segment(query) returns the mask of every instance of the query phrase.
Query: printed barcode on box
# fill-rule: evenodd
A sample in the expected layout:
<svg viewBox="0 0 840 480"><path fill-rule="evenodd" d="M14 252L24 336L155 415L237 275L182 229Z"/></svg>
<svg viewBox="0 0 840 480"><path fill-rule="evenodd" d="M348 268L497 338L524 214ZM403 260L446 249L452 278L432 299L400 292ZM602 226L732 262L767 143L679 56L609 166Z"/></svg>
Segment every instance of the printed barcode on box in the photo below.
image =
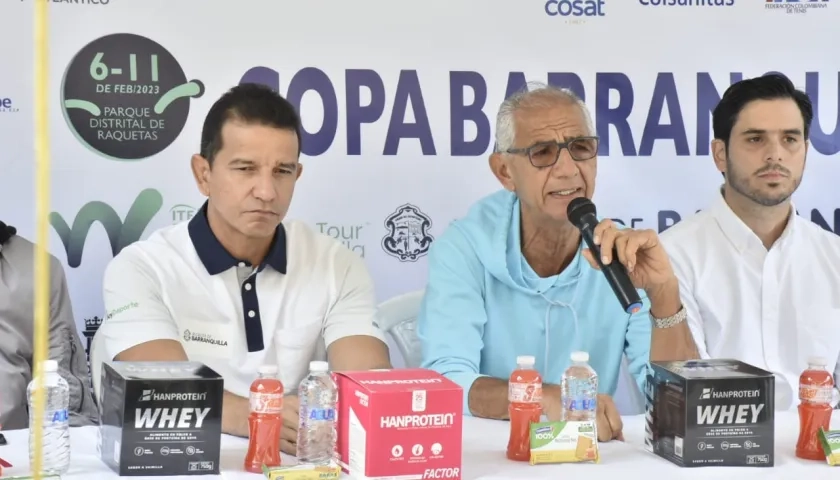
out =
<svg viewBox="0 0 840 480"><path fill-rule="evenodd" d="M426 409L426 390L416 390L412 392L412 412L424 412Z"/></svg>
<svg viewBox="0 0 840 480"><path fill-rule="evenodd" d="M683 454L683 439L680 437L675 437L674 444L674 451L675 455L681 458Z"/></svg>

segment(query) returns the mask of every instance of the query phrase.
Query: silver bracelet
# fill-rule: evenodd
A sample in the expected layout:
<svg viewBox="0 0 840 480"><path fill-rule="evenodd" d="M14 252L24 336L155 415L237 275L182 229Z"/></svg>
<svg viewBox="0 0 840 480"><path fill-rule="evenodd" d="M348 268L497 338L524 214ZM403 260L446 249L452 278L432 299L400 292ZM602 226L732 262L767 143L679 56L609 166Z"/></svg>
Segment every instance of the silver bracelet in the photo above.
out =
<svg viewBox="0 0 840 480"><path fill-rule="evenodd" d="M673 315L662 319L659 319L650 314L649 315L654 327L657 328L670 328L678 325L683 322L687 319L687 313L683 305L680 310Z"/></svg>

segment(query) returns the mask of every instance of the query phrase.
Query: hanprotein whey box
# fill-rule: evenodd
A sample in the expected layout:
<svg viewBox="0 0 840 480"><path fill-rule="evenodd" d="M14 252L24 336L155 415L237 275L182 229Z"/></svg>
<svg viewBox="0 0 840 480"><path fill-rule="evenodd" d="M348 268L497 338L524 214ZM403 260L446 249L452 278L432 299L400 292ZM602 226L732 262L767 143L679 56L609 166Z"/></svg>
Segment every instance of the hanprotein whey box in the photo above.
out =
<svg viewBox="0 0 840 480"><path fill-rule="evenodd" d="M199 362L110 362L103 365L101 396L100 454L103 461L121 476L164 476L218 474L219 468L223 395L223 379L219 374Z"/></svg>
<svg viewBox="0 0 840 480"><path fill-rule="evenodd" d="M652 362L648 370L646 390L646 449L680 466L690 467L703 466L758 466L769 467L774 465L774 376L769 372L736 360L724 359L669 362Z"/></svg>

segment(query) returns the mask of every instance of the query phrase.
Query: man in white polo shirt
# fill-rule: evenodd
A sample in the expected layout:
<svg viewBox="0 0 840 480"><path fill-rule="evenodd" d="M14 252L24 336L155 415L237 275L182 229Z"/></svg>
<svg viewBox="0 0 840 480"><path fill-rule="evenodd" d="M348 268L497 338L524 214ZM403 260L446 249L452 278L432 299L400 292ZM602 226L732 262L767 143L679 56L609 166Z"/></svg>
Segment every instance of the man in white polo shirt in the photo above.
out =
<svg viewBox="0 0 840 480"><path fill-rule="evenodd" d="M680 283L680 290L699 352L702 358L735 358L770 371L776 375L776 409L787 409L798 405L798 379L810 356L825 357L829 371L840 372L840 237L797 215L790 198L801 182L809 144L809 130L814 113L811 101L786 78L778 74L740 81L729 88L713 112L714 139L711 144L715 163L725 179L720 195L710 208L668 229L661 237Z"/></svg>
<svg viewBox="0 0 840 480"><path fill-rule="evenodd" d="M104 299L107 315L98 333L104 335L108 358L123 361L201 361L222 375L225 383L223 432L241 436L248 436L249 388L262 364L277 364L286 390L295 394L311 360L328 359L333 370L390 368L389 351L374 320L376 312L373 284L362 259L338 242L296 221L283 221L303 166L299 163L301 122L292 105L270 89L250 83L232 88L211 107L203 125L200 154L192 156L191 167L200 191L209 199L189 222L166 227L125 248L109 263L104 276ZM286 397L281 447L286 453L295 454L298 400L292 395Z"/></svg>

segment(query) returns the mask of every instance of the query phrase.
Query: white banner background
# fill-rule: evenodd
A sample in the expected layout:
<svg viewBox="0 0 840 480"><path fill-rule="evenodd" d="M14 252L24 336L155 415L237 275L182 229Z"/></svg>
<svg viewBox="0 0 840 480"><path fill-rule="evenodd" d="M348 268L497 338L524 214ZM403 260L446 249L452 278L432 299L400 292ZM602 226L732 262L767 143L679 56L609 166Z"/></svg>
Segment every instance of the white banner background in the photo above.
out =
<svg viewBox="0 0 840 480"><path fill-rule="evenodd" d="M102 202L97 211L113 210L121 223L142 190L163 202L150 221L131 224L145 238L156 229L184 219L203 202L189 171L189 157L198 150L202 119L213 102L255 66L278 71L280 93L286 95L295 75L305 68L322 70L335 92L338 115L327 115L317 92L306 92L300 106L305 129L312 134L334 120L337 132L328 149L316 155L303 155L304 170L289 214L329 231L355 232L345 241L364 257L376 281L380 301L425 286L426 260L402 261L382 249L386 218L402 205L411 204L433 221L427 233L435 238L478 199L500 187L487 167L494 115L505 94L511 72L520 72L529 80L547 81L550 73L578 75L602 138L596 197L599 212L642 228L659 228L660 211L673 211L684 217L708 205L721 181L708 152L713 94L698 94L710 79L719 96L729 84L732 72L749 77L780 70L804 89L808 72L816 79L808 91L818 103L814 142L802 185L794 200L805 217L816 208L831 229L840 229L837 152L839 148L837 46L840 42L840 0L798 3L739 0L708 1L732 6L673 6L669 3L704 3L698 0L615 0L560 2L565 13L571 4L586 7L596 15L549 15L558 4L541 0L464 0L320 2L261 0L109 0L66 2L53 0L51 7L51 62L52 208L70 227L85 204ZM205 87L202 97L177 100L170 108L189 103L189 114L182 132L163 151L142 160L115 160L98 153L77 139L62 108L63 78L73 58L93 40L116 33L137 34L158 43L174 57L188 80L199 79ZM6 1L0 5L2 58L0 82L0 140L3 146L0 173L0 218L18 228L21 235L34 239L32 1ZM85 329L85 320L103 316L101 294L102 271L113 255L111 241L102 223L94 223L84 241L79 264L70 259L62 239L52 227L49 250L64 263L80 332ZM148 53L118 46L100 60L112 70L103 84L142 84L150 77ZM360 151L352 153L348 133L359 120L346 84L362 75L355 70L369 70L368 78L381 79L383 96L361 87L357 106L382 101L382 116L359 127ZM424 152L417 138L403 138L391 154L384 155L388 137L407 130L398 124L423 120L424 111L435 150ZM620 137L609 109L632 103L628 123L632 139ZM464 105L483 100L483 123L462 122L460 91ZM464 156L452 151L453 131L463 128L461 143L478 137L484 142ZM402 105L415 74L423 97L412 96L405 118L391 116L395 105ZM655 124L672 125L685 142L645 138L664 129ZM75 74L67 80L73 90L94 92L95 81ZM467 76L486 86L486 93L458 87L456 80ZM127 94L101 97L99 107L124 105ZM130 53L137 53L138 83L129 80ZM92 60L88 53L76 71L87 71ZM631 82L632 90L617 91L623 76ZM661 104L670 81L676 93ZM148 142L136 141L131 148L147 149ZM296 88L313 85L297 79ZM124 70L115 80L114 67Z"/></svg>

